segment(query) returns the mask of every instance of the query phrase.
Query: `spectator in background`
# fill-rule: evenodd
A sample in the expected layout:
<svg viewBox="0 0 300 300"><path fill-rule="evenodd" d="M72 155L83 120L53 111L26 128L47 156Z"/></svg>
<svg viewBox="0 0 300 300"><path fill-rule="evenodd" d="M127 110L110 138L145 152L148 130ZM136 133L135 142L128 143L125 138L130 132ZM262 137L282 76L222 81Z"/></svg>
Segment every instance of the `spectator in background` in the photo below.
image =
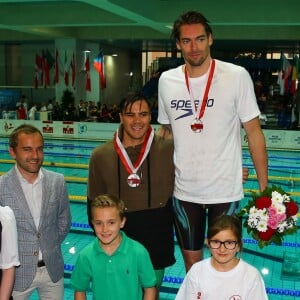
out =
<svg viewBox="0 0 300 300"><path fill-rule="evenodd" d="M293 96L291 95L283 95L285 96L280 96L280 99L278 105L278 127L281 129L290 129L292 125L292 112L293 100Z"/></svg>
<svg viewBox="0 0 300 300"><path fill-rule="evenodd" d="M52 113L53 107L53 102L51 98L49 101L48 99L47 111L51 111Z"/></svg>
<svg viewBox="0 0 300 300"><path fill-rule="evenodd" d="M21 103L18 107L17 112L17 116L19 120L25 120L26 118L26 111L23 104Z"/></svg>
<svg viewBox="0 0 300 300"><path fill-rule="evenodd" d="M116 104L114 104L111 110L111 115L112 119L111 122L118 123L120 122L120 118L119 113L120 113L119 108Z"/></svg>
<svg viewBox="0 0 300 300"><path fill-rule="evenodd" d="M86 121L87 119L87 102L81 99L78 106L78 111L79 121Z"/></svg>
<svg viewBox="0 0 300 300"><path fill-rule="evenodd" d="M2 116L4 120L8 120L9 119L9 115L10 115L8 110L7 109L6 107L2 112Z"/></svg>
<svg viewBox="0 0 300 300"><path fill-rule="evenodd" d="M262 114L266 114L267 97L263 92L262 92L260 96L259 96L257 100L259 108Z"/></svg>
<svg viewBox="0 0 300 300"><path fill-rule="evenodd" d="M41 112L46 111L47 111L47 107L45 103L43 102L40 109Z"/></svg>
<svg viewBox="0 0 300 300"><path fill-rule="evenodd" d="M37 110L37 106L38 105L34 104L29 111L29 120L35 120L35 114Z"/></svg>
<svg viewBox="0 0 300 300"><path fill-rule="evenodd" d="M294 127L299 127L300 125L299 120L300 122L299 114L300 116L300 85L298 85L298 89L297 89L295 94L293 98L294 106L294 114L295 116Z"/></svg>
<svg viewBox="0 0 300 300"><path fill-rule="evenodd" d="M52 116L52 120L53 120L57 121L62 120L62 109L58 102L56 101L54 101L53 104Z"/></svg>
<svg viewBox="0 0 300 300"><path fill-rule="evenodd" d="M167 70L169 68L159 68L158 70L154 71L151 77L145 84L142 89L142 95L147 98L149 99L154 98L153 100L157 100L158 86L159 79L162 73L163 72Z"/></svg>
<svg viewBox="0 0 300 300"><path fill-rule="evenodd" d="M25 119L27 119L28 107L27 99L25 95L22 95L18 102L16 104L16 110L17 108L17 111L21 104L22 104L25 110Z"/></svg>
<svg viewBox="0 0 300 300"><path fill-rule="evenodd" d="M106 104L103 104L101 110L99 117L99 121L102 122L108 122L112 121L111 111Z"/></svg>

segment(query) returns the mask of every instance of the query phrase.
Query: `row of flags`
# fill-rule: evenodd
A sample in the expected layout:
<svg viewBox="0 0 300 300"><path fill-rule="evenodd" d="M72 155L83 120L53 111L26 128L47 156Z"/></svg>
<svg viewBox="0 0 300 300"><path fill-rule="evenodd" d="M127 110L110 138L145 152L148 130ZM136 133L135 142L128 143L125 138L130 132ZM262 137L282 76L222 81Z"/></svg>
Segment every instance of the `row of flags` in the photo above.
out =
<svg viewBox="0 0 300 300"><path fill-rule="evenodd" d="M64 62L62 63L59 58L59 53L56 48L55 55L55 59L51 54L48 49L43 50L41 55L37 54L35 56L35 61L34 84L35 88L40 87L38 86L47 87L51 85L50 74L50 70L54 67L54 74L53 83L58 84L60 79L60 75L63 75L63 79L66 87L70 86L75 87L76 72L76 68L75 53L72 54L71 60L68 59L67 53L65 50L64 57ZM94 67L99 75L99 84L101 89L106 88L106 81L104 69L104 56L102 51L94 59ZM84 69L86 77L85 80L85 87L86 91L91 91L90 64L90 60L89 55L86 55L84 65Z"/></svg>
<svg viewBox="0 0 300 300"><path fill-rule="evenodd" d="M296 93L297 87L297 81L299 77L299 56L297 55L294 56L293 60L288 60L286 56L282 53L281 56L281 69L279 70L277 83L279 84L280 88L280 95L285 95L289 94L293 95Z"/></svg>
<svg viewBox="0 0 300 300"><path fill-rule="evenodd" d="M103 52L100 52L94 59L94 64L93 62L94 67L98 73L99 75L99 80L100 88L102 89L106 88L106 79L104 69L104 59Z"/></svg>

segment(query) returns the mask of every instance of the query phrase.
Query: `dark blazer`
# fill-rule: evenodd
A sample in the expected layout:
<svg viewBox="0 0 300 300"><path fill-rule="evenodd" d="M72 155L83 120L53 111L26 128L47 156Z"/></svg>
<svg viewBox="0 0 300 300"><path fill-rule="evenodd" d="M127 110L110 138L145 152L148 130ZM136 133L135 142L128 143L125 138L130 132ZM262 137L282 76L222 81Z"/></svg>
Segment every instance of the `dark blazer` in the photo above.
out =
<svg viewBox="0 0 300 300"><path fill-rule="evenodd" d="M38 257L39 247L41 250L43 258L49 274L53 282L56 282L64 276L64 267L63 258L61 250L61 244L69 232L71 221L70 209L68 195L64 178L62 174L56 173L42 168L43 175L42 192L42 204L39 228L37 229L35 225L18 177L15 168L15 167L0 177L0 205L5 206L9 206L14 212L16 219L18 235L18 244L20 263L21 264L16 270L16 278L14 286L14 290L19 291L23 291L29 287L33 281L37 270Z"/></svg>

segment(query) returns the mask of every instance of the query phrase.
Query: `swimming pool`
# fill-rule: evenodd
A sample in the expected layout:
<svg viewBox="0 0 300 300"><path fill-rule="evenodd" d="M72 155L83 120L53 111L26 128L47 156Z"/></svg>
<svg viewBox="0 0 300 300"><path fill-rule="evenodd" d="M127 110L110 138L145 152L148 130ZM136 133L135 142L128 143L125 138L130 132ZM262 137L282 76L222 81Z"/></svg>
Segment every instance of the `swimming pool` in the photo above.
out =
<svg viewBox="0 0 300 300"><path fill-rule="evenodd" d="M100 142L90 141L45 140L45 167L64 174L66 179L70 198L72 217L72 229L62 246L65 262L65 299L73 299L73 292L69 284L69 278L78 253L87 244L94 238L87 222L85 203L86 195L86 186L88 171L88 164L90 153ZM243 259L254 265L262 273L270 300L291 300L300 298L300 260L299 256L300 241L299 234L286 237L283 246L272 245L262 250L244 229L244 249L242 255ZM291 193L294 200L300 203L300 151L269 150L269 164L270 184L282 185L284 190ZM175 254L177 262L171 267L167 269L161 294L161 299L174 299L177 290L185 274L183 262L178 246L176 245ZM245 205L251 195L251 190L258 190L256 176L248 150L244 149L243 154L243 164L249 168L250 176L245 186L245 198L241 201L241 205ZM14 162L8 154L7 138L0 138L0 172L5 172L11 168ZM208 255L207 249L204 256ZM36 295L31 298L36 300Z"/></svg>

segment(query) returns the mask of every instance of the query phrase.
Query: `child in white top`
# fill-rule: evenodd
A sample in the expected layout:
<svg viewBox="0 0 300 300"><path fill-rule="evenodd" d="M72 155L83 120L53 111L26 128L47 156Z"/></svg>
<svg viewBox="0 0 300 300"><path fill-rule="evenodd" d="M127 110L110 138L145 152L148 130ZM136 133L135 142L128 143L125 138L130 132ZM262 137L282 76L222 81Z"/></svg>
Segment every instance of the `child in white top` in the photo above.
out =
<svg viewBox="0 0 300 300"><path fill-rule="evenodd" d="M211 257L194 264L186 276L180 288L175 300L213 300L220 299L249 300L268 300L263 279L257 269L236 256L237 253L241 251L242 247L242 229L241 220L236 217L227 215L222 215L214 220L208 229L206 243L209 248L211 253Z"/></svg>

